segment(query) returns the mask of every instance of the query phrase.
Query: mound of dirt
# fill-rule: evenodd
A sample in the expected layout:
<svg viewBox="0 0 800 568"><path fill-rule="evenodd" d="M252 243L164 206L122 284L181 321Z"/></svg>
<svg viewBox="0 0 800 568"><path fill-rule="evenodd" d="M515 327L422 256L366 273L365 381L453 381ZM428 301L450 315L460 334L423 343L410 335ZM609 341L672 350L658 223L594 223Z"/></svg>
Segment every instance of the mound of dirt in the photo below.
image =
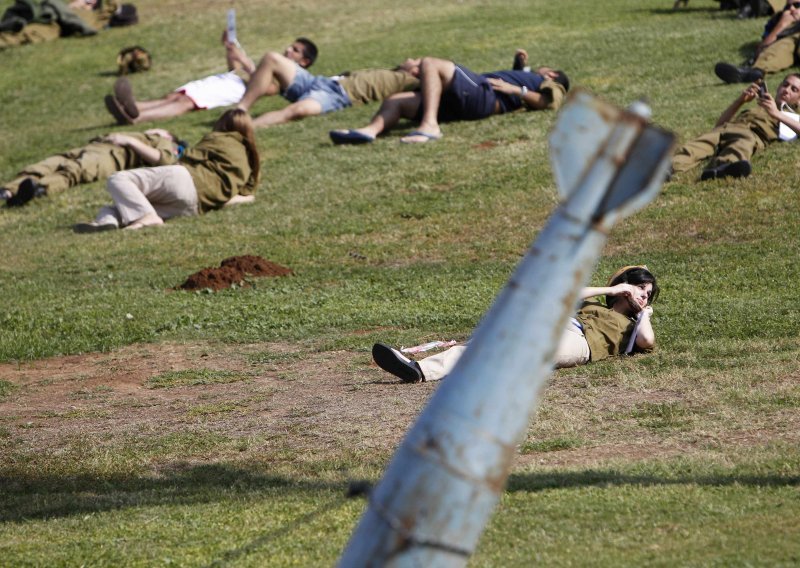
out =
<svg viewBox="0 0 800 568"><path fill-rule="evenodd" d="M182 290L195 290L210 289L215 291L228 288L234 285L247 286L246 277L274 277L292 275L292 270L274 263L261 257L252 255L244 255L231 257L223 260L217 268L213 267L205 268L187 277L186 281L178 287Z"/></svg>

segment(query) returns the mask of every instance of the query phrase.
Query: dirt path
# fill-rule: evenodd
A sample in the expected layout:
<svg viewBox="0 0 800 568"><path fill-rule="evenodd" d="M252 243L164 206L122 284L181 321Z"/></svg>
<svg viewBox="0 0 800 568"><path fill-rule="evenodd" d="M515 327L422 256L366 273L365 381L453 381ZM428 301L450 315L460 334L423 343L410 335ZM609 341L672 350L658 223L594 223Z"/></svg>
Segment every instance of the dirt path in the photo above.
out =
<svg viewBox="0 0 800 568"><path fill-rule="evenodd" d="M234 438L255 437L292 450L295 456L307 450L311 459L322 459L348 451L367 451L389 456L436 387L436 383L404 385L375 367L367 352L321 351L285 344L232 345L203 343L166 343L129 346L112 352L60 357L20 364L0 364L0 377L18 387L0 403L0 425L14 441L15 447L31 451L55 451L78 438L88 438L98 445L129 437L203 431ZM518 468L532 463L557 466L585 466L616 459L631 460L693 453L723 439L729 444L746 447L762 444L769 440L800 441L800 419L795 409L788 409L774 426L754 424L752 430L733 432L709 431L679 434L641 429L598 428L593 419L641 405L681 399L679 392L632 389L609 383L586 395L581 377L556 378L548 389L534 428L544 437L559 437L566 427L585 442L573 447L551 451L534 451L517 457ZM220 384L151 388L148 381L167 372L188 371L238 372L244 380Z"/></svg>

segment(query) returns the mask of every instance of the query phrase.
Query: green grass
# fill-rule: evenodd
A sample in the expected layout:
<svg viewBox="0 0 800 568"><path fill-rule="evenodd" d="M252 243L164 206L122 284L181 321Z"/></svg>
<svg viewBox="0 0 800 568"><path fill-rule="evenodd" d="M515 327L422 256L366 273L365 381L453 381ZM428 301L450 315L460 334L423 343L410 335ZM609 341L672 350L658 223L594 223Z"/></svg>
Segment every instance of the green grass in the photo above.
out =
<svg viewBox="0 0 800 568"><path fill-rule="evenodd" d="M6 398L18 388L15 384L7 380L0 380L0 401Z"/></svg>
<svg viewBox="0 0 800 568"><path fill-rule="evenodd" d="M158 397L251 379L260 372L277 372L281 388L297 384L301 372L288 368L313 353L356 352L364 359L373 340L411 345L431 338L467 338L557 203L546 143L555 115L530 113L445 125L442 141L414 148L397 143L403 127L367 147L333 148L326 131L362 125L376 108L360 107L258 132L264 175L255 205L171 221L159 230L73 235L70 225L89 219L109 199L102 182L79 187L18 210L0 209L2 307L0 311L0 361L15 366L45 357L107 351L141 342L291 343L295 351L262 350L247 355L254 374L222 372L193 362L190 370L155 374L145 385ZM592 281L597 285L619 265L644 262L659 276L663 291L653 317L660 348L654 355L557 372L521 449L523 457L471 563L476 566L549 565L795 565L800 563L800 460L795 443L798 408L797 370L800 363L797 242L800 213L797 146L786 144L758 153L747 181L696 183L697 171L677 176L648 208L614 228ZM343 498L348 479L378 479L392 452L352 447L345 441L314 451L293 442L314 439L301 422L323 410L301 405L285 407L285 428L239 432L235 420L257 419L254 402L219 398L170 408L186 421L184 433L161 432L151 425L109 433L117 411L91 409L116 387L112 376L101 387L71 388L75 409L41 417L104 425L42 452L26 446L19 434L47 436L39 421L19 421L15 399L35 386L15 384L2 376L0 388L0 565L333 565L365 504ZM672 14L670 0L456 2L323 0L291 2L240 0L240 39L253 57L307 34L322 48L314 72L392 66L407 56L430 54L454 59L478 71L507 68L516 47L527 47L533 61L563 68L577 85L623 106L644 95L652 106L654 121L685 140L708 129L742 87L721 85L711 72L717 60L739 62L763 23L735 20L709 0L692 0L689 10ZM141 44L153 53L153 70L130 77L137 96L153 99L190 80L225 67L219 39L227 3L140 0L141 24L89 37L3 51L0 57L0 177L10 179L22 166L115 130L103 106L120 47ZM293 278L254 279L250 287L208 294L174 291L187 275L237 254L257 254L294 270ZM217 112L196 112L162 123L193 143L209 130ZM356 383L372 372L346 360ZM762 439L757 432L778 428L787 441ZM278 99L258 102L256 114L284 105ZM569 465L570 454L582 452L591 465ZM564 465L538 466L539 459L567 460ZM650 443L666 454L647 460Z"/></svg>

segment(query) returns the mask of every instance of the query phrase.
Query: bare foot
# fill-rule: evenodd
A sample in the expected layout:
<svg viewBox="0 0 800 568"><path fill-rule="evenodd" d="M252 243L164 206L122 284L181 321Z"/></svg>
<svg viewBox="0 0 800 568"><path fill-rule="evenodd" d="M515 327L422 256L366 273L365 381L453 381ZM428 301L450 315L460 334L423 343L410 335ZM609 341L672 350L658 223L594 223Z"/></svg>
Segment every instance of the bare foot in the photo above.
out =
<svg viewBox="0 0 800 568"><path fill-rule="evenodd" d="M164 224L164 220L156 214L148 214L138 219L132 223L125 227L125 230L136 230L141 229L148 226L155 226Z"/></svg>

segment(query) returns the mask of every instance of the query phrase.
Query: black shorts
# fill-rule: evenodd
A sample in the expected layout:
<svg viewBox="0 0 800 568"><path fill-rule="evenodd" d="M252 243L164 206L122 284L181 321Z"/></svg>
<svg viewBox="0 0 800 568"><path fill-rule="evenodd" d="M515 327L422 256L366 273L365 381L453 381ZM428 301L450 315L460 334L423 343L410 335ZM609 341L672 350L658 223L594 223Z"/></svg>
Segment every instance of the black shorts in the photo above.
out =
<svg viewBox="0 0 800 568"><path fill-rule="evenodd" d="M496 103L496 97L494 91L486 78L473 72L467 68L456 65L453 81L450 86L443 94L439 109L439 121L444 122L459 120L478 120L483 119L494 114Z"/></svg>
<svg viewBox="0 0 800 568"><path fill-rule="evenodd" d="M456 64L454 76L450 85L442 94L438 112L438 122L447 122L461 120L479 120L495 114L496 96L494 91L486 78ZM423 109L421 105L417 119L422 119Z"/></svg>

